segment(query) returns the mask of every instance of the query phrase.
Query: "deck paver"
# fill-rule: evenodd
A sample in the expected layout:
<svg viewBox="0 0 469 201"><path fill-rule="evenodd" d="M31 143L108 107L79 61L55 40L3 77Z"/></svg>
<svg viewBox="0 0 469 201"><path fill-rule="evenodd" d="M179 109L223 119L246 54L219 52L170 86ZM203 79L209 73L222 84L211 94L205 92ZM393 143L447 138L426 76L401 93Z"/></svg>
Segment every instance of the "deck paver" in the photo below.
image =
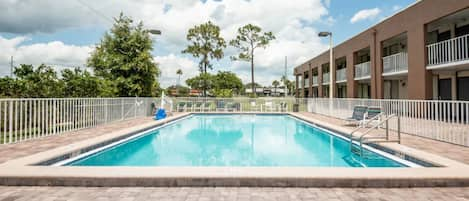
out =
<svg viewBox="0 0 469 201"><path fill-rule="evenodd" d="M336 200L340 201L361 200L469 200L469 188L369 188L365 189L361 188L249 188L245 187L239 188L191 188L187 187L171 188L142 188L130 187L126 188L94 187L14 187L0 186L0 201L16 200L34 200L38 201L61 200L74 200L78 201L85 200L155 200L181 201L198 200L275 200ZM136 125L152 121L151 118L139 118L81 130L23 142L16 144L4 145L0 146L0 163L39 152L62 146ZM402 143L407 146L433 153L469 164L469 148L442 142L404 134L402 138ZM308 113L301 113L307 116L338 125L343 125L343 121L325 116Z"/></svg>
<svg viewBox="0 0 469 201"><path fill-rule="evenodd" d="M137 187L127 188L81 187L0 187L0 201L19 200L32 200L39 201L62 200L89 201L87 200L107 200L138 201L154 200L185 201L194 200L201 201L224 200L233 200L252 201L263 200L273 201L296 200L300 201L313 200L350 201L349 200L383 201L406 200L446 200L450 201L469 200L469 188L422 188L390 189L380 188L376 189L372 188L364 189L340 188L251 188L247 191L242 188L172 188L172 191L167 188L141 188Z"/></svg>
<svg viewBox="0 0 469 201"><path fill-rule="evenodd" d="M420 150L438 155L461 162L469 165L469 147L462 146L440 141L430 139L413 135L402 133L401 136L401 144L406 146ZM322 115L305 112L299 113L304 116L325 122L348 129L353 130L354 128L346 124L344 120L339 119ZM396 132L390 132L394 140L397 136ZM383 134L385 132L383 130L379 130L375 133Z"/></svg>

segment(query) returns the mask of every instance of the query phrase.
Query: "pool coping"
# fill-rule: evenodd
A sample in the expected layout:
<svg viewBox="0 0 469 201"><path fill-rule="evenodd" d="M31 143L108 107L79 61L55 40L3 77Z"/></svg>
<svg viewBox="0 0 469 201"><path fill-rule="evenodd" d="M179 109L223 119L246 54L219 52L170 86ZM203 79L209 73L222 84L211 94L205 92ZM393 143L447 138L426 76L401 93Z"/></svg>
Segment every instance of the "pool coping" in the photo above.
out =
<svg viewBox="0 0 469 201"><path fill-rule="evenodd" d="M0 165L0 185L53 186L157 186L161 187L184 186L228 186L237 187L241 186L252 187L432 187L455 186L469 186L469 166L459 162L394 143L382 145L386 148L436 164L442 167L412 168L344 168L304 167L88 167L66 166L31 166L65 154L76 155L78 150L120 137L134 134L153 127L162 125L198 112L178 114L163 120L138 125L93 138L21 158L8 161ZM348 133L344 128L307 117L297 113L272 113L240 112L236 114L288 114L315 125L341 133ZM213 112L209 114L234 114L231 112Z"/></svg>

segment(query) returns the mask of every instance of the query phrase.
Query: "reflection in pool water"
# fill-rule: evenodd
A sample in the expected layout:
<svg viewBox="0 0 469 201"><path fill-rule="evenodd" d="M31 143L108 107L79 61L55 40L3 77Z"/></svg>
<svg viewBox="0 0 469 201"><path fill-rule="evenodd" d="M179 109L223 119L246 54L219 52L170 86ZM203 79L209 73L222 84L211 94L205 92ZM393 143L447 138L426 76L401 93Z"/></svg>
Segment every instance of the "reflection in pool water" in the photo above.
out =
<svg viewBox="0 0 469 201"><path fill-rule="evenodd" d="M305 166L328 167L403 167L399 163L372 152L366 151L367 158L363 159L350 153L348 142L344 140L329 134L322 130L308 125L286 115L194 115L185 119L151 132L144 136L103 151L86 158L74 162L68 165L81 166Z"/></svg>

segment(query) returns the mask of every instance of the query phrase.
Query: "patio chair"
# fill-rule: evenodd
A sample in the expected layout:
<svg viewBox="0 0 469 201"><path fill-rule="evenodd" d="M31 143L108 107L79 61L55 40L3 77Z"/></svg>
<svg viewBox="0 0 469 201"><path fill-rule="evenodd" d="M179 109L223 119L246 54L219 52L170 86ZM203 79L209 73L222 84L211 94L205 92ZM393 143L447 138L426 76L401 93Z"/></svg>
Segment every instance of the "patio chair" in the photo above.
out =
<svg viewBox="0 0 469 201"><path fill-rule="evenodd" d="M255 100L250 102L250 107L251 109L249 110L254 111L259 111L259 106L257 105Z"/></svg>
<svg viewBox="0 0 469 201"><path fill-rule="evenodd" d="M202 109L204 112L208 112L212 109L211 108L212 103L210 102L205 102L202 107Z"/></svg>
<svg viewBox="0 0 469 201"><path fill-rule="evenodd" d="M193 107L193 111L202 111L203 103L201 102L196 102Z"/></svg>
<svg viewBox="0 0 469 201"><path fill-rule="evenodd" d="M230 112L236 111L240 111L240 103L229 103L227 106L228 111L232 111Z"/></svg>
<svg viewBox="0 0 469 201"><path fill-rule="evenodd" d="M176 111L177 110L179 112L184 112L185 111L186 103L184 102L179 102L177 105Z"/></svg>
<svg viewBox="0 0 469 201"><path fill-rule="evenodd" d="M366 115L368 108L367 106L354 106L354 108L353 112L352 117L345 119L347 121L347 125L353 124L355 125L362 126L364 121L366 117Z"/></svg>
<svg viewBox="0 0 469 201"><path fill-rule="evenodd" d="M270 110L271 113L274 109L274 105L272 101L266 101L264 105L264 111L266 111Z"/></svg>
<svg viewBox="0 0 469 201"><path fill-rule="evenodd" d="M223 101L217 101L216 104L216 111L226 111L226 103Z"/></svg>
<svg viewBox="0 0 469 201"><path fill-rule="evenodd" d="M186 105L185 110L186 112L190 110L192 113L193 110L193 106L195 105L191 102L187 102Z"/></svg>
<svg viewBox="0 0 469 201"><path fill-rule="evenodd" d="M370 107L367 109L367 113L365 119L363 120L363 124L375 123L379 123L381 120L381 116L383 115L382 111L380 107ZM380 127L379 125L378 127Z"/></svg>
<svg viewBox="0 0 469 201"><path fill-rule="evenodd" d="M288 104L285 102L281 102L279 106L280 107L279 110L281 112L287 112L288 108Z"/></svg>

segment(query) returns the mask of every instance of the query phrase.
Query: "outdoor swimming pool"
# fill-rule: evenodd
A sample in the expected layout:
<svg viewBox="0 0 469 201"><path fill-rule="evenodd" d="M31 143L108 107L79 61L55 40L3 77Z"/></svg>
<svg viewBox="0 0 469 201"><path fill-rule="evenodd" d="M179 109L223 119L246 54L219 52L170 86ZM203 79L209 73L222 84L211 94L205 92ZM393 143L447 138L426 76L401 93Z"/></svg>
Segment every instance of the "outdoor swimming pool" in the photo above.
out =
<svg viewBox="0 0 469 201"><path fill-rule="evenodd" d="M350 152L349 142L341 137L335 135L323 129L306 123L289 115L242 114L218 115L201 115L196 114L163 126L136 135L132 138L91 154L87 154L71 159L63 165L74 166L206 166L230 166L247 167L251 166L288 167L302 166L317 167L408 167L409 163L398 159L375 150L365 149L365 153L367 157L363 158Z"/></svg>

